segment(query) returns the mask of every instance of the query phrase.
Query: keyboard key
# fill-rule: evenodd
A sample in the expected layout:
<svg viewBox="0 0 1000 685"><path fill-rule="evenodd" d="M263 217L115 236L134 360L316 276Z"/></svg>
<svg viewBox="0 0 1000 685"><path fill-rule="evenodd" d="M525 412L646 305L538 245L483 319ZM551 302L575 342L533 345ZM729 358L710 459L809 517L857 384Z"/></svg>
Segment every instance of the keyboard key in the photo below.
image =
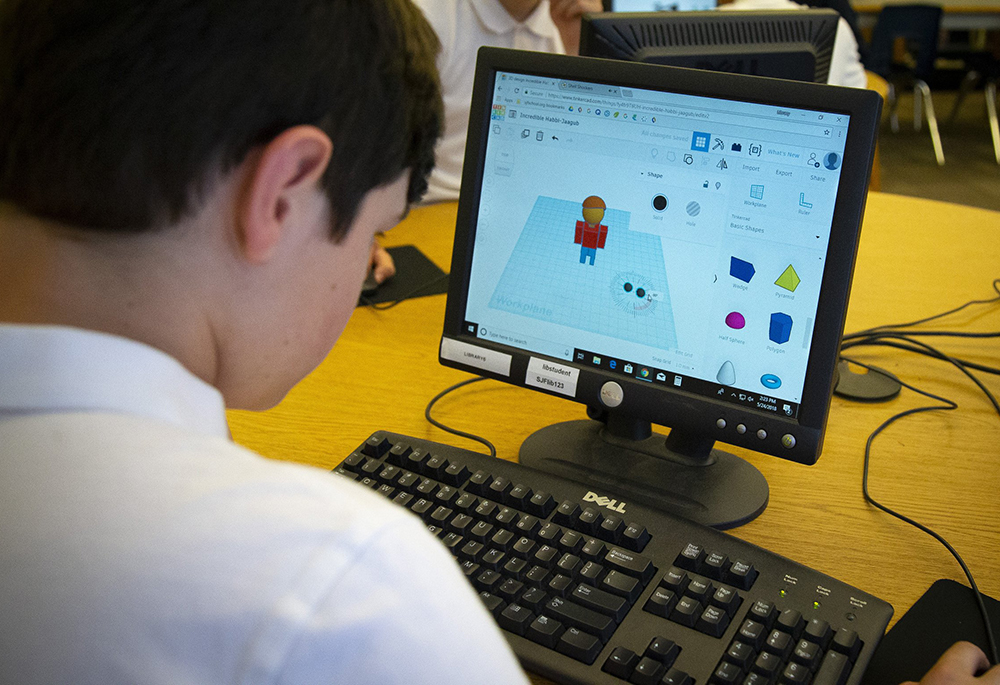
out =
<svg viewBox="0 0 1000 685"><path fill-rule="evenodd" d="M520 534L525 536L534 538L541 527L541 521L535 516L529 514L522 517L515 527Z"/></svg>
<svg viewBox="0 0 1000 685"><path fill-rule="evenodd" d="M524 636L535 615L528 609L517 604L509 604L500 614L497 618L497 622L502 628L518 635Z"/></svg>
<svg viewBox="0 0 1000 685"><path fill-rule="evenodd" d="M580 605L611 617L617 624L622 621L630 608L629 604L621 597L601 590L581 582L572 592L571 599Z"/></svg>
<svg viewBox="0 0 1000 685"><path fill-rule="evenodd" d="M431 498L437 491L440 486L437 482L429 478L424 478L416 488L415 494L427 498Z"/></svg>
<svg viewBox="0 0 1000 685"><path fill-rule="evenodd" d="M466 481L471 474L468 468L464 464L454 463L450 463L445 469L441 479L445 482L453 486L460 486Z"/></svg>
<svg viewBox="0 0 1000 685"><path fill-rule="evenodd" d="M824 657L812 685L843 685L850 674L851 668L851 663L845 655L839 652L831 650Z"/></svg>
<svg viewBox="0 0 1000 685"><path fill-rule="evenodd" d="M447 529L452 532L464 536L475 522L473 518L465 514L457 514L447 523Z"/></svg>
<svg viewBox="0 0 1000 685"><path fill-rule="evenodd" d="M494 519L497 524L506 527L511 527L517 523L521 515L517 510L511 507L503 507L496 515Z"/></svg>
<svg viewBox="0 0 1000 685"><path fill-rule="evenodd" d="M473 512L478 500L476 496L470 493L464 492L453 502L453 507L459 512L470 514Z"/></svg>
<svg viewBox="0 0 1000 685"><path fill-rule="evenodd" d="M543 590L536 588L527 588L520 597L519 603L537 613L544 605L548 601L548 597Z"/></svg>
<svg viewBox="0 0 1000 685"><path fill-rule="evenodd" d="M639 661L639 656L627 648L621 646L614 648L602 667L602 670L620 679L627 680L635 667Z"/></svg>
<svg viewBox="0 0 1000 685"><path fill-rule="evenodd" d="M467 491L480 496L484 496L493 480L492 475L483 470L478 470L471 475L468 482L465 487Z"/></svg>
<svg viewBox="0 0 1000 685"><path fill-rule="evenodd" d="M495 501L500 502L505 502L507 494L512 488L510 480L504 477L496 477L490 485L487 491L486 496Z"/></svg>
<svg viewBox="0 0 1000 685"><path fill-rule="evenodd" d="M403 467L415 473L422 473L423 469L422 469L424 461L429 457L428 452L424 449L417 448L411 451L404 462Z"/></svg>
<svg viewBox="0 0 1000 685"><path fill-rule="evenodd" d="M484 521L480 521L471 527L468 533L471 538L480 542L485 542L494 532L494 526L491 524Z"/></svg>
<svg viewBox="0 0 1000 685"><path fill-rule="evenodd" d="M556 544L558 540L562 537L563 531L561 527L551 522L549 522L542 525L538 531L536 536L539 541L552 545Z"/></svg>
<svg viewBox="0 0 1000 685"><path fill-rule="evenodd" d="M770 602L758 600L752 605L748 614L748 618L762 624L769 630L778 613L774 604Z"/></svg>
<svg viewBox="0 0 1000 685"><path fill-rule="evenodd" d="M711 685L738 685L742 682L743 676L743 670L739 667L727 661L723 661L717 667L709 681Z"/></svg>
<svg viewBox="0 0 1000 685"><path fill-rule="evenodd" d="M605 517L598 529L597 534L601 539L617 545L625 528L624 522L619 517L611 515Z"/></svg>
<svg viewBox="0 0 1000 685"><path fill-rule="evenodd" d="M719 586L710 599L710 603L721 608L732 618L743 601L740 596L733 590L725 586Z"/></svg>
<svg viewBox="0 0 1000 685"><path fill-rule="evenodd" d="M459 556L464 559L474 561L478 563L483 554L486 550L485 546L481 543L473 540L470 540L463 545L459 552Z"/></svg>
<svg viewBox="0 0 1000 685"><path fill-rule="evenodd" d="M487 568L494 570L498 570L505 560L505 554L501 551L490 547L483 555L479 561L480 564Z"/></svg>
<svg viewBox="0 0 1000 685"><path fill-rule="evenodd" d="M775 629L769 635L763 648L766 651L776 655L782 660L786 660L791 652L794 645L794 641L790 635L780 630Z"/></svg>
<svg viewBox="0 0 1000 685"><path fill-rule="evenodd" d="M529 639L544 646L551 648L555 647L565 628L560 622L547 616L542 615L535 618L529 626L525 636Z"/></svg>
<svg viewBox="0 0 1000 685"><path fill-rule="evenodd" d="M725 654L724 659L738 666L745 672L749 671L753 663L756 654L752 647L735 639L730 645Z"/></svg>
<svg viewBox="0 0 1000 685"><path fill-rule="evenodd" d="M675 565L688 571L699 572L706 554L702 547L690 542L681 552L675 561Z"/></svg>
<svg viewBox="0 0 1000 685"><path fill-rule="evenodd" d="M568 500L563 502L557 507L552 519L554 523L565 526L570 526L578 515L580 511L580 506L574 501Z"/></svg>
<svg viewBox="0 0 1000 685"><path fill-rule="evenodd" d="M453 554L457 556L461 546L464 542L464 538L462 536L452 532L445 535L442 541L447 549Z"/></svg>
<svg viewBox="0 0 1000 685"><path fill-rule="evenodd" d="M585 534L591 536L595 535L603 519L602 514L592 507L585 507L579 514L571 525L574 530Z"/></svg>
<svg viewBox="0 0 1000 685"><path fill-rule="evenodd" d="M502 529L495 532L495 533L490 540L490 546L503 551L506 553L510 551L514 545L515 535L508 530L502 530Z"/></svg>
<svg viewBox="0 0 1000 685"><path fill-rule="evenodd" d="M806 667L800 664L793 662L789 662L786 666L780 677L779 682L785 685L804 685L809 682L811 675L811 671Z"/></svg>
<svg viewBox="0 0 1000 685"><path fill-rule="evenodd" d="M759 654L752 667L753 671L767 678L770 683L780 672L783 662L781 658L769 652L764 651Z"/></svg>
<svg viewBox="0 0 1000 685"><path fill-rule="evenodd" d="M360 471L361 466L365 463L366 457L360 452L353 452L341 462L341 466L345 469L354 472Z"/></svg>
<svg viewBox="0 0 1000 685"><path fill-rule="evenodd" d="M689 597L682 597L678 601L671 614L670 619L685 626L693 628L696 624L703 610L701 603L694 599Z"/></svg>
<svg viewBox="0 0 1000 685"><path fill-rule="evenodd" d="M511 506L523 511L527 511L527 506L533 494L531 488L521 483L515 483L508 494L508 501Z"/></svg>
<svg viewBox="0 0 1000 685"><path fill-rule="evenodd" d="M750 563L738 560L734 560L726 575L726 582L739 588L745 590L749 590L758 576L758 572Z"/></svg>
<svg viewBox="0 0 1000 685"><path fill-rule="evenodd" d="M579 572L579 579L583 582L587 582L595 587L602 578L604 574L604 567L596 562L590 561L591 562L586 562Z"/></svg>
<svg viewBox="0 0 1000 685"><path fill-rule="evenodd" d="M562 622L568 626L576 627L598 637L603 642L608 642L617 625L607 616L559 597L552 597L545 606L544 613Z"/></svg>
<svg viewBox="0 0 1000 685"><path fill-rule="evenodd" d="M655 659L668 668L672 665L681 651L678 645L671 640L666 638L657 636L652 639L644 652L644 656Z"/></svg>
<svg viewBox="0 0 1000 685"><path fill-rule="evenodd" d="M844 628L840 628L835 634L831 643L830 648L845 655L852 664L855 661L862 647L862 643L858 635L855 631Z"/></svg>
<svg viewBox="0 0 1000 685"><path fill-rule="evenodd" d="M502 569L503 573L508 576L522 581L528 570L528 563L523 559L514 557L512 558L508 558Z"/></svg>
<svg viewBox="0 0 1000 685"><path fill-rule="evenodd" d="M661 681L662 685L694 685L694 680L685 672L675 668L670 668Z"/></svg>
<svg viewBox="0 0 1000 685"><path fill-rule="evenodd" d="M437 480L443 480L443 476L446 469L449 464L448 460L442 456L436 455L431 455L422 463L422 473Z"/></svg>
<svg viewBox="0 0 1000 685"><path fill-rule="evenodd" d="M556 505L555 499L547 492L535 492L524 506L525 510L532 514L543 518L547 518Z"/></svg>
<svg viewBox="0 0 1000 685"><path fill-rule="evenodd" d="M601 589L605 590L626 598L630 604L635 602L642 590L642 586L638 580L615 570L610 570L601 582Z"/></svg>
<svg viewBox="0 0 1000 685"><path fill-rule="evenodd" d="M719 607L709 606L704 609L695 627L700 632L716 637L721 637L728 627L730 620L728 614Z"/></svg>
<svg viewBox="0 0 1000 685"><path fill-rule="evenodd" d="M741 641L750 645L756 650L760 650L767 637L766 627L762 624L747 618L741 626L738 632L738 638Z"/></svg>
<svg viewBox="0 0 1000 685"><path fill-rule="evenodd" d="M529 558L534 552L538 545L537 543L527 537L521 536L513 546L513 552L514 554L523 558Z"/></svg>
<svg viewBox="0 0 1000 685"><path fill-rule="evenodd" d="M702 566L702 573L710 578L719 581L724 579L729 566L729 560L726 555L715 552L707 554Z"/></svg>
<svg viewBox="0 0 1000 685"><path fill-rule="evenodd" d="M397 487L411 493L415 492L416 488L422 480L420 476L410 471L403 471L399 478L397 480Z"/></svg>
<svg viewBox="0 0 1000 685"><path fill-rule="evenodd" d="M494 617L498 617L506 605L506 602L499 596L487 591L484 591L479 594L480 599L482 600L488 611L494 615Z"/></svg>
<svg viewBox="0 0 1000 685"><path fill-rule="evenodd" d="M830 641L833 636L833 632L828 623L818 619L812 619L807 623L802 636L803 638L818 645L823 650L827 649Z"/></svg>
<svg viewBox="0 0 1000 685"><path fill-rule="evenodd" d="M406 459L412 451L412 447L405 443L395 443L386 455L386 461L401 467L406 463Z"/></svg>
<svg viewBox="0 0 1000 685"><path fill-rule="evenodd" d="M661 663L653 659L647 657L643 657L636 666L628 681L636 685L659 685L661 677L667 672L665 666Z"/></svg>
<svg viewBox="0 0 1000 685"><path fill-rule="evenodd" d="M805 639L801 639L797 644L791 655L792 660L805 666L811 671L815 671L818 668L823 651L818 644L809 641Z"/></svg>
<svg viewBox="0 0 1000 685"><path fill-rule="evenodd" d="M456 499L459 491L454 487L445 485L439 488L439 489L435 494L435 498L439 503L450 504L452 500Z"/></svg>
<svg viewBox="0 0 1000 685"><path fill-rule="evenodd" d="M361 475L377 479L378 474L380 473L384 466L382 463L374 459L368 459L361 465L360 472Z"/></svg>
<svg viewBox="0 0 1000 685"><path fill-rule="evenodd" d="M381 482L392 485L400 477L403 472L404 471L397 466L393 465L384 465L378 477Z"/></svg>
<svg viewBox="0 0 1000 685"><path fill-rule="evenodd" d="M678 594L682 594L690 580L689 575L683 570L675 566L670 566L661 579L659 585L668 589Z"/></svg>
<svg viewBox="0 0 1000 685"><path fill-rule="evenodd" d="M663 618L668 618L673 610L678 600L677 595L671 591L661 587L657 587L652 593L644 606L644 610L654 614Z"/></svg>
<svg viewBox="0 0 1000 685"><path fill-rule="evenodd" d="M484 520L492 520L499 509L499 506L493 501L486 499L481 499L475 509L475 515Z"/></svg>
<svg viewBox="0 0 1000 685"><path fill-rule="evenodd" d="M529 570L525 577L525 581L535 587L541 588L546 585L551 574L548 569L536 565Z"/></svg>
<svg viewBox="0 0 1000 685"><path fill-rule="evenodd" d="M694 598L703 603L708 603L714 593L715 588L711 581L704 577L695 575L691 577L689 584L684 593L686 595Z"/></svg>
<svg viewBox="0 0 1000 685"><path fill-rule="evenodd" d="M516 602L519 598L524 589L524 584L511 578L507 578L500 586L498 593L504 599L508 602Z"/></svg>
<svg viewBox="0 0 1000 685"><path fill-rule="evenodd" d="M585 559L589 561L597 561L603 558L607 551L607 547L605 543L595 538L587 538L580 550L580 555Z"/></svg>
<svg viewBox="0 0 1000 685"><path fill-rule="evenodd" d="M548 568L554 566L560 554L558 549L549 545L541 545L536 551L531 559L532 563Z"/></svg>
<svg viewBox="0 0 1000 685"><path fill-rule="evenodd" d="M562 574L556 573L549 581L546 587L546 591L551 595L562 597L566 596L574 589L574 584L571 578Z"/></svg>
<svg viewBox="0 0 1000 685"><path fill-rule="evenodd" d="M603 647L602 643L597 638L574 627L570 627L561 636L556 647L557 651L587 664L592 664Z"/></svg>
<svg viewBox="0 0 1000 685"><path fill-rule="evenodd" d="M794 640L798 639L806 622L799 611L791 609L787 609L779 614L776 622L775 627L790 634Z"/></svg>
<svg viewBox="0 0 1000 685"><path fill-rule="evenodd" d="M635 552L642 552L649 541L651 537L645 526L633 523L626 526L621 538L619 544Z"/></svg>
<svg viewBox="0 0 1000 685"><path fill-rule="evenodd" d="M556 565L556 570L559 572L571 577L575 576L583 564L582 560L578 557L569 553L565 553L559 560Z"/></svg>
<svg viewBox="0 0 1000 685"><path fill-rule="evenodd" d="M655 572L655 568L650 558L645 556L626 551L618 548L612 548L605 556L602 563L609 569L617 570L640 579L644 586Z"/></svg>
<svg viewBox="0 0 1000 685"><path fill-rule="evenodd" d="M407 507L411 504L414 499L413 495L407 492L398 492L392 501L396 504L403 507Z"/></svg>
<svg viewBox="0 0 1000 685"><path fill-rule="evenodd" d="M567 530L560 538L558 542L559 547L565 551L575 554L580 553L584 544L585 538L581 533L571 530Z"/></svg>
<svg viewBox="0 0 1000 685"><path fill-rule="evenodd" d="M389 451L392 445L387 438L373 435L366 441L361 450L366 455L373 457L377 459L382 457L385 453Z"/></svg>

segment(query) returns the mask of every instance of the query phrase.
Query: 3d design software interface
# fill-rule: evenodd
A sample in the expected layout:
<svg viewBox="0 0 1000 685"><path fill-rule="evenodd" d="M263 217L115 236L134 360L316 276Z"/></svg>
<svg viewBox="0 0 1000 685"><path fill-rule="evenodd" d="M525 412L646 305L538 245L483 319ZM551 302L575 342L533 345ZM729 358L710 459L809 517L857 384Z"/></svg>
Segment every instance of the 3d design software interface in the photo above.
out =
<svg viewBox="0 0 1000 685"><path fill-rule="evenodd" d="M497 73L486 149L465 326L481 338L769 412L797 416L810 348L848 124L846 115L510 73Z"/></svg>

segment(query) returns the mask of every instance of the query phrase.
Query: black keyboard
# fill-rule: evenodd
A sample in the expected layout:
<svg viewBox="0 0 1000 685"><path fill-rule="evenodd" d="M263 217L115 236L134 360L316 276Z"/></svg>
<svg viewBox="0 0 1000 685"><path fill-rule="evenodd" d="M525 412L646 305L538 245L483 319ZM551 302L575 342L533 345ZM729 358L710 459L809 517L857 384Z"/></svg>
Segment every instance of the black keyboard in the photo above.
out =
<svg viewBox="0 0 1000 685"><path fill-rule="evenodd" d="M562 683L635 683L639 685L783 684L836 685L858 682L891 617L893 608L886 602L807 567L713 529L656 510L621 501L610 492L593 493L586 486L479 453L383 431L375 433L333 471L372 488L420 517L454 556L507 637L525 669Z"/></svg>

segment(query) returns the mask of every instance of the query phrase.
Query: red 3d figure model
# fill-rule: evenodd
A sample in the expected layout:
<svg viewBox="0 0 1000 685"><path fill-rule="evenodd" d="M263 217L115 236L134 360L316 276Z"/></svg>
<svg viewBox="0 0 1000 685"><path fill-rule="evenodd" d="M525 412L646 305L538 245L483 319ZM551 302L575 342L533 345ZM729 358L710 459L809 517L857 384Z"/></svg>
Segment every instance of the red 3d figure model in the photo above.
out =
<svg viewBox="0 0 1000 685"><path fill-rule="evenodd" d="M599 223L604 216L606 207L605 203L599 196L593 195L586 198L582 204L583 221L577 221L574 242L581 245L580 260L582 265L589 256L590 265L594 265L596 250L604 248L608 230L607 226Z"/></svg>

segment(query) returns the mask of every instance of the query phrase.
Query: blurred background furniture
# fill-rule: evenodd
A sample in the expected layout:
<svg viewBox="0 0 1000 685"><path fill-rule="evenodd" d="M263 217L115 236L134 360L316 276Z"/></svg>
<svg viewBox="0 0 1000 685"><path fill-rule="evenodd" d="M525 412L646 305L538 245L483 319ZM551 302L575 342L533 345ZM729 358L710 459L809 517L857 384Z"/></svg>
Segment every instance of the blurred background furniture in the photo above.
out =
<svg viewBox="0 0 1000 685"><path fill-rule="evenodd" d="M899 89L912 89L914 98L914 130L920 130L922 123L922 111L926 116L937 163L943 166L945 159L930 89L927 81L933 71L937 55L942 9L940 5L893 5L883 7L876 22L868 52L868 69L883 78L888 84L888 109L893 132L899 132L897 105Z"/></svg>

